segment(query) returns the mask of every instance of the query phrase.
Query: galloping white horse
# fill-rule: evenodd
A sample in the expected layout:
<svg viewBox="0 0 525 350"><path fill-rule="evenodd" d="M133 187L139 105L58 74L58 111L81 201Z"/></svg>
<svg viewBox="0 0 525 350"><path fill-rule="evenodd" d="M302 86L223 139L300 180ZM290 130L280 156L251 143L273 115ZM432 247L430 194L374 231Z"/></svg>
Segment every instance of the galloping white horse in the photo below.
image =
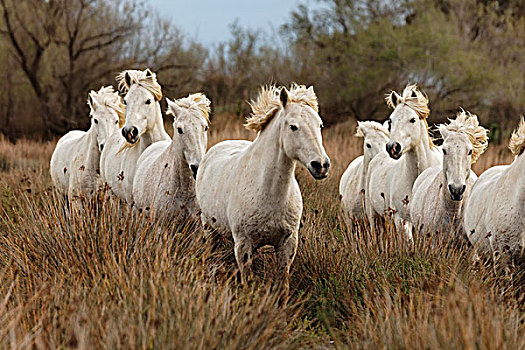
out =
<svg viewBox="0 0 525 350"><path fill-rule="evenodd" d="M363 147L363 155L358 157L351 162L343 174L340 181L339 190L341 198L341 203L344 213L351 219L360 219L364 217L366 212L364 206L369 163L378 153L385 152L385 147L390 135L388 128L379 123L372 121L358 122L357 132L355 136L364 138Z"/></svg>
<svg viewBox="0 0 525 350"><path fill-rule="evenodd" d="M100 88L99 92L91 91L88 97L88 103L90 110L91 126L87 132L78 130L70 131L59 140L50 161L50 175L57 190L71 199L76 195L90 195L99 186L99 176L100 156L108 137L119 128L119 122L123 123L125 110L125 106L121 103L121 99L111 86Z"/></svg>
<svg viewBox="0 0 525 350"><path fill-rule="evenodd" d="M323 179L328 175L330 161L324 150L321 133L322 121L318 114L318 106L317 99L312 87L293 85L289 91L285 88L263 87L256 101L251 103L252 113L246 124L247 128L258 132L258 136L253 142L237 140L224 141L212 147L204 157L197 175L196 186L197 199L202 211L202 223L224 232L231 232L235 244L234 251L243 282L250 269L253 251L264 245L273 245L277 256L280 279L284 288L288 289L289 270L295 256L298 242L298 233L303 205L300 190L294 175L297 162L301 162L315 179Z"/></svg>
<svg viewBox="0 0 525 350"><path fill-rule="evenodd" d="M419 176L414 184L412 199L410 207L411 222L418 228L430 232L437 232L446 234L450 231L458 233L463 237L462 219L463 213L463 204L469 196L470 191L477 178L471 167L485 150L488 144L487 130L479 125L477 116L461 110L457 115L455 120L450 120L449 124L439 126L439 130L444 140L442 148L444 156L442 165L428 168Z"/></svg>
<svg viewBox="0 0 525 350"><path fill-rule="evenodd" d="M137 160L145 149L153 143L159 141L169 141L170 137L165 131L159 102L162 97L161 86L157 83L156 75L147 68L145 71L133 70L126 70L118 75L119 88L126 93L124 100L126 107L126 115L124 127L110 136L101 158L101 172L102 178L111 188L113 192L128 203L132 204L132 189Z"/></svg>
<svg viewBox="0 0 525 350"><path fill-rule="evenodd" d="M210 106L210 102L203 93L198 93L173 101L167 99L168 107L167 113L174 116L173 127L174 133L172 142L162 141L154 143L143 152L138 161L133 186L133 197L136 209L150 209L154 212L161 212L163 216L177 217L183 219L195 214L199 209L195 194L195 178L201 160L206 151Z"/></svg>
<svg viewBox="0 0 525 350"><path fill-rule="evenodd" d="M393 210L394 221L398 230L405 224L405 234L407 239L411 240L412 236L408 203L411 199L413 185L416 179L425 169L441 163L442 157L441 153L433 143L428 131L427 117L430 111L428 107L428 100L423 93L419 91L415 85L407 85L401 96L394 91L387 95L386 100L388 105L395 109L389 117L390 127L390 140L386 146L388 154L380 153L370 162L369 168L368 193L366 205L372 225L377 217L382 215L389 209Z"/></svg>
<svg viewBox="0 0 525 350"><path fill-rule="evenodd" d="M490 249L494 252L505 253L516 256L524 256L525 250L525 130L525 119L521 119L518 129L513 134L509 144L509 148L515 156L514 162L510 165L493 167L485 171L474 185L470 196L466 203L464 219L464 228L469 239L476 248L487 251Z"/></svg>

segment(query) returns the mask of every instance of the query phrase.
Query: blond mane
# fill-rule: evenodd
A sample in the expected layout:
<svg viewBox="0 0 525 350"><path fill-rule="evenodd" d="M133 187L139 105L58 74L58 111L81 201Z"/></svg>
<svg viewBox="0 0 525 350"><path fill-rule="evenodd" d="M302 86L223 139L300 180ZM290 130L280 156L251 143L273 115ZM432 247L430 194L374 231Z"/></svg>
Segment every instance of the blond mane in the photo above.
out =
<svg viewBox="0 0 525 350"><path fill-rule="evenodd" d="M521 155L524 152L525 148L525 118L523 115L518 126L518 127L513 133L510 140L509 144L509 148L514 155L517 156Z"/></svg>
<svg viewBox="0 0 525 350"><path fill-rule="evenodd" d="M261 87L257 99L249 102L252 110L251 115L246 119L245 128L258 132L262 131L282 107L279 95L280 95L281 89L285 89L285 87L277 87L273 85ZM288 91L288 103L299 103L310 107L316 112L318 112L318 101L312 86L308 88L303 85L299 85L294 83Z"/></svg>
<svg viewBox="0 0 525 350"><path fill-rule="evenodd" d="M209 99L202 93L196 93L188 95L187 97L178 99L174 101L168 101L177 105L178 107L187 109L191 111L195 111L201 113L208 123L210 122L209 118L209 114L211 111L210 107L211 103ZM175 116L175 113L169 103L166 113Z"/></svg>
<svg viewBox="0 0 525 350"><path fill-rule="evenodd" d="M116 79L118 83L119 90L123 93L127 93L132 85L136 84L143 87L153 95L156 101L160 101L162 98L162 91L161 87L157 81L156 74L151 72L149 69L143 71L137 70L127 70L122 72L117 75ZM126 80L126 75L130 76L129 77L129 84Z"/></svg>
<svg viewBox="0 0 525 350"><path fill-rule="evenodd" d="M451 132L461 133L466 135L471 143L473 148L471 158L471 163L474 164L486 149L488 145L488 135L487 137L488 130L479 125L478 116L462 109L457 114L454 120L449 119L449 124L442 124L439 126L439 130L445 130Z"/></svg>
<svg viewBox="0 0 525 350"><path fill-rule="evenodd" d="M365 136L362 130L363 129L369 129L382 133L388 138L390 137L390 134L387 128L383 125L377 122L373 121L362 121L358 122L358 127L357 127L355 136L364 138Z"/></svg>
<svg viewBox="0 0 525 350"><path fill-rule="evenodd" d="M111 85L106 87L102 86L98 91L90 91L87 103L91 110L94 110L93 102L99 105L105 106L114 110L117 114L119 118L119 127L122 127L125 121L125 106L122 102L120 97L117 92L116 93Z"/></svg>
<svg viewBox="0 0 525 350"><path fill-rule="evenodd" d="M428 105L429 101L427 97L420 91L418 89L416 84L409 84L404 88L402 95L400 95L396 92L392 90L391 92L386 95L385 99L388 106L395 109L397 105L401 103L406 105L412 109L416 112L420 119L426 119L430 112ZM397 100L395 104L392 99L392 94L396 94Z"/></svg>
<svg viewBox="0 0 525 350"><path fill-rule="evenodd" d="M299 103L311 107L315 112L319 112L318 108L318 104L317 97L313 89L313 86L308 87L307 89L305 85L300 85L293 83L290 90L288 92L288 101L294 103Z"/></svg>

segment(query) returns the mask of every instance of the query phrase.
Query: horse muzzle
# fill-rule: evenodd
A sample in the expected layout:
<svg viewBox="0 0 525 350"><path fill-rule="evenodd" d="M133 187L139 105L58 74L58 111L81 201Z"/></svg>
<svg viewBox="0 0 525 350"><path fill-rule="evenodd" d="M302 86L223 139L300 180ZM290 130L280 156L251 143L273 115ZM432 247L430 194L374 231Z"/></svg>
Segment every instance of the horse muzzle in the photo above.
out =
<svg viewBox="0 0 525 350"><path fill-rule="evenodd" d="M448 187L452 201L461 201L463 198L464 193L466 189L466 185L455 185L449 184Z"/></svg>
<svg viewBox="0 0 525 350"><path fill-rule="evenodd" d="M126 126L122 128L122 134L126 141L132 144L136 143L139 139L139 132L137 128L133 126Z"/></svg>
<svg viewBox="0 0 525 350"><path fill-rule="evenodd" d="M330 159L325 159L322 164L318 161L313 161L308 164L307 168L312 176L315 178L313 179L320 180L326 178L328 175L330 167Z"/></svg>
<svg viewBox="0 0 525 350"><path fill-rule="evenodd" d="M395 142L391 141L386 144L386 150L390 157L396 160L400 158L402 154L402 149L401 145L397 142Z"/></svg>

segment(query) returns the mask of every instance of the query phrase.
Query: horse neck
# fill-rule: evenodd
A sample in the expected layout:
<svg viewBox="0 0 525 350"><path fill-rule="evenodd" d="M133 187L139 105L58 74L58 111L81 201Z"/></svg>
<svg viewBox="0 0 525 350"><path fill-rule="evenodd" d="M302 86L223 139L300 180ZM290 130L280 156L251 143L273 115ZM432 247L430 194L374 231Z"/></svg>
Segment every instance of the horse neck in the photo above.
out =
<svg viewBox="0 0 525 350"><path fill-rule="evenodd" d="M261 131L250 147L247 153L249 166L253 169L261 169L258 173L255 181L258 181L258 185L267 190L269 195L273 194L280 196L287 191L284 191L291 183L294 177L296 162L286 155L282 146L280 131L280 122L282 112L268 124L263 131Z"/></svg>
<svg viewBox="0 0 525 350"><path fill-rule="evenodd" d="M507 178L511 181L512 185L516 190L516 191L525 192L525 150L511 165L508 170Z"/></svg>
<svg viewBox="0 0 525 350"><path fill-rule="evenodd" d="M432 166L432 151L430 147L430 138L428 134L427 129L424 122L420 121L421 130L420 133L422 136L415 146L405 153L401 160L403 162L404 166L409 174L415 177L419 176L424 170Z"/></svg>
<svg viewBox="0 0 525 350"><path fill-rule="evenodd" d="M366 181L368 174L368 170L369 164L372 159L367 153L368 152L364 151L363 158L361 175L360 184L360 189L366 188Z"/></svg>
<svg viewBox="0 0 525 350"><path fill-rule="evenodd" d="M180 137L174 137L167 149L165 153L165 158L166 164L170 164L166 175L170 179L176 179L179 181L170 181L174 187L178 187L185 188L194 184L193 176L188 164L185 158L183 149L181 139Z"/></svg>
<svg viewBox="0 0 525 350"><path fill-rule="evenodd" d="M155 102L156 106L155 111L155 121L153 127L141 136L141 145L142 151L150 145L155 142L165 140L169 140L170 138L166 132L164 128L163 120L159 101Z"/></svg>
<svg viewBox="0 0 525 350"><path fill-rule="evenodd" d="M101 155L95 131L92 125L86 133L84 137L85 137L86 146L87 151L85 163L84 165L87 167L94 168L98 169L100 162L100 155Z"/></svg>

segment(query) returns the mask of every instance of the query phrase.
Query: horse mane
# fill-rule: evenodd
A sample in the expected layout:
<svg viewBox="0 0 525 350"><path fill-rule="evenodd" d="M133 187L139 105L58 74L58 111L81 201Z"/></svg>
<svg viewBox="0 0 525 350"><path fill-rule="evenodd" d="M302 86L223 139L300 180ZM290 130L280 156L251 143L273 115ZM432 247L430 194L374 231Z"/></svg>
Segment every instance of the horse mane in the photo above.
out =
<svg viewBox="0 0 525 350"><path fill-rule="evenodd" d="M390 134L388 130L384 125L374 121L359 121L357 127L355 136L364 138L365 136L362 130L365 129L369 129L382 133L387 137L389 138Z"/></svg>
<svg viewBox="0 0 525 350"><path fill-rule="evenodd" d="M249 130L259 132L264 129L282 107L279 95L282 89L286 87L277 87L274 85L267 85L265 86L261 86L258 97L256 99L249 102L252 112L250 116L246 120L245 127ZM299 103L310 107L316 112L318 112L318 101L312 86L306 89L306 86L293 83L289 91L287 89L288 97L288 103Z"/></svg>
<svg viewBox="0 0 525 350"><path fill-rule="evenodd" d="M120 97L116 91L114 91L113 86L109 86L105 87L103 86L97 91L90 91L87 103L91 110L94 110L94 106L92 105L92 101L100 105L105 106L114 110L117 114L119 118L119 127L123 126L125 119L125 106L122 102Z"/></svg>
<svg viewBox="0 0 525 350"><path fill-rule="evenodd" d="M517 156L521 155L525 150L525 118L523 115L518 126L518 127L513 133L510 140L509 144L509 148L514 155Z"/></svg>
<svg viewBox="0 0 525 350"><path fill-rule="evenodd" d="M209 118L209 114L211 111L210 107L211 103L209 99L202 93L196 93L188 95L187 97L178 99L174 101L168 101L175 104L179 107L187 109L191 111L195 111L201 113L208 123L210 122ZM168 102L168 108L166 114L175 116L175 113Z"/></svg>
<svg viewBox="0 0 525 350"><path fill-rule="evenodd" d="M319 112L318 108L318 104L317 97L313 89L313 86L308 87L307 89L305 85L300 85L293 83L288 93L288 101L294 103L299 103L311 107L315 112Z"/></svg>
<svg viewBox="0 0 525 350"><path fill-rule="evenodd" d="M119 90L123 93L127 93L132 85L136 84L142 86L151 93L154 97L156 101L160 101L162 98L162 90L160 85L157 81L156 74L151 72L149 69L143 71L139 70L126 70L122 72L117 75L116 79L118 83ZM126 73L130 79L130 85L126 80Z"/></svg>
<svg viewBox="0 0 525 350"><path fill-rule="evenodd" d="M462 109L457 114L454 120L449 119L449 124L442 124L439 126L439 130L445 130L451 132L461 133L467 136L473 147L471 158L471 162L473 165L488 146L488 135L487 137L488 130L479 125L478 116Z"/></svg>
<svg viewBox="0 0 525 350"><path fill-rule="evenodd" d="M416 112L420 119L426 119L430 112L428 105L429 101L425 94L424 94L418 89L416 84L408 84L404 89L402 94L400 95L396 92L392 90L386 95L385 99L388 106L395 109L397 105L401 103L406 105L411 108ZM396 105L392 99L392 93L395 93L399 98Z"/></svg>

